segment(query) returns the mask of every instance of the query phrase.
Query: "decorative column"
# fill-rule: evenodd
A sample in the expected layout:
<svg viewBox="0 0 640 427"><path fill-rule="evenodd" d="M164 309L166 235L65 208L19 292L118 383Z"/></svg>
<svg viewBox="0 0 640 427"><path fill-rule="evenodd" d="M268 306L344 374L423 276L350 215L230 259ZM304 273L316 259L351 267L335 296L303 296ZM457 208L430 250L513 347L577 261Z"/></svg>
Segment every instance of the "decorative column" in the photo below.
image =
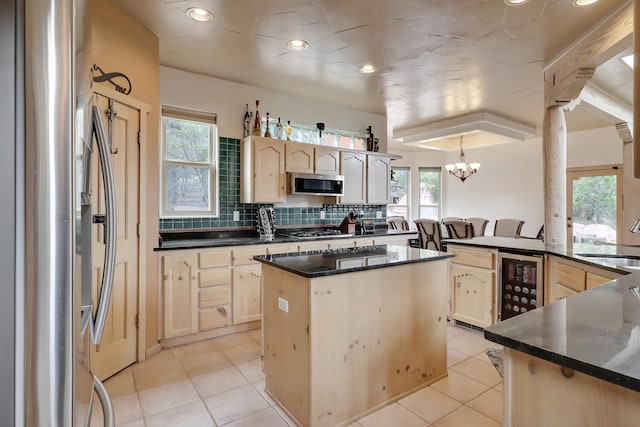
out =
<svg viewBox="0 0 640 427"><path fill-rule="evenodd" d="M561 106L546 107L543 124L543 161L544 179L545 243L566 245L567 241L566 196L566 159L567 133L564 112Z"/></svg>

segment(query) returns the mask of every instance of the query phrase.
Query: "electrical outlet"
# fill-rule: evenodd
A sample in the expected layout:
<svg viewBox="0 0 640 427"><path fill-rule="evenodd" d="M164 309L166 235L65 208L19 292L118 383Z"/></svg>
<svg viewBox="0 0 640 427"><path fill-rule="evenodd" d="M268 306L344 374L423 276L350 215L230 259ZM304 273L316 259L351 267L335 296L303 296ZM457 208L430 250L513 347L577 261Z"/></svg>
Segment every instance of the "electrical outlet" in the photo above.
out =
<svg viewBox="0 0 640 427"><path fill-rule="evenodd" d="M382 211L376 211L376 219L381 219L382 217Z"/></svg>
<svg viewBox="0 0 640 427"><path fill-rule="evenodd" d="M326 217L326 212L323 210L321 210L320 213L320 219L325 219Z"/></svg>
<svg viewBox="0 0 640 427"><path fill-rule="evenodd" d="M240 219L240 215L239 211L233 211L233 221L239 221Z"/></svg>
<svg viewBox="0 0 640 427"><path fill-rule="evenodd" d="M286 313L288 313L288 301L280 297L278 297L278 309Z"/></svg>

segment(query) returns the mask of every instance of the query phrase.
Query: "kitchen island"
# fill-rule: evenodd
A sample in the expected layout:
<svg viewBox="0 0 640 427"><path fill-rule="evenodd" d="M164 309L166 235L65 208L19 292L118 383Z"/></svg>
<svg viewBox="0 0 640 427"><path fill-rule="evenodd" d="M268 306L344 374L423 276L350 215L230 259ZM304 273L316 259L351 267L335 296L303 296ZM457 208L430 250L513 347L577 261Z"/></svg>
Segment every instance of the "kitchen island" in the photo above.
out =
<svg viewBox="0 0 640 427"><path fill-rule="evenodd" d="M256 257L262 263L263 307L263 350L266 391L285 411L301 425L308 427L346 425L353 420L446 376L447 280L447 259L449 254L403 246L382 245L365 247Z"/></svg>

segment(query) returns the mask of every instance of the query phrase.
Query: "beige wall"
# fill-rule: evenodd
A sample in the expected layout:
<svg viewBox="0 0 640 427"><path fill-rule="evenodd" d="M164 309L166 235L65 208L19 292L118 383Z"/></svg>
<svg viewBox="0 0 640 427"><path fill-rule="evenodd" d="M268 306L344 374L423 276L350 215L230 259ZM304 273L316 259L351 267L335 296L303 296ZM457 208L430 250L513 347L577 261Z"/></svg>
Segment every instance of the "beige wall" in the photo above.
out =
<svg viewBox="0 0 640 427"><path fill-rule="evenodd" d="M146 259L144 264L140 266L146 273L145 295L146 307L145 327L146 335L145 349L152 347L158 343L158 294L157 257L153 250L157 243L158 229L158 181L159 77L159 42L156 36L140 24L122 13L107 0L88 0L88 33L85 40L85 61L84 66L88 73L91 66L95 63L106 72L123 72L132 82L132 92L127 95L152 107L147 119L145 158L139 159L147 175L141 177L143 184L140 195L146 214L141 220L142 232L146 236L145 249ZM110 84L100 83L112 88Z"/></svg>
<svg viewBox="0 0 640 427"><path fill-rule="evenodd" d="M516 142L472 149L465 149L466 161L481 162L481 169L477 174L469 178L463 183L445 172L443 175L442 196L443 201L442 216L471 217L475 216L484 217L490 220L486 230L486 234L492 234L495 218L510 217L525 219L525 224L521 234L534 237L544 221L542 146L541 138L532 138L522 142ZM567 166L571 168L623 163L622 142L618 136L614 126L592 130L568 133ZM459 152L441 152L428 150L418 151L404 151L393 148L389 151L403 155L403 159L392 162L394 166L408 166L412 168L411 187L411 220L418 217L418 168L430 166L442 167L445 163L451 163L457 160ZM640 217L640 209L635 213Z"/></svg>

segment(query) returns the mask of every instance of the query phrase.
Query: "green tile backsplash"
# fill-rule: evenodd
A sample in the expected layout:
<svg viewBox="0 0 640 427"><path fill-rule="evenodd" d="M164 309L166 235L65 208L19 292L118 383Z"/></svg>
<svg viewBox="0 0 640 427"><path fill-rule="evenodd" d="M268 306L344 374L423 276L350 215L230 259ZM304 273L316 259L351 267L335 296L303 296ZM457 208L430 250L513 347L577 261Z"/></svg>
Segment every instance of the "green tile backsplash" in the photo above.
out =
<svg viewBox="0 0 640 427"><path fill-rule="evenodd" d="M375 222L385 223L386 219L386 205L350 205L326 204L321 207L289 208L272 205L240 203L240 139L221 137L219 149L219 174L220 180L219 184L220 216L216 218L174 218L160 219L159 227L161 231L204 229L210 230L221 229L244 229L256 227L257 223L257 211L262 206L270 206L276 209L276 227L337 226L350 211L363 212L363 218L373 218ZM233 211L240 212L240 221L233 221ZM376 211L382 211L383 219L376 219ZM325 219L320 219L322 210L325 212Z"/></svg>

